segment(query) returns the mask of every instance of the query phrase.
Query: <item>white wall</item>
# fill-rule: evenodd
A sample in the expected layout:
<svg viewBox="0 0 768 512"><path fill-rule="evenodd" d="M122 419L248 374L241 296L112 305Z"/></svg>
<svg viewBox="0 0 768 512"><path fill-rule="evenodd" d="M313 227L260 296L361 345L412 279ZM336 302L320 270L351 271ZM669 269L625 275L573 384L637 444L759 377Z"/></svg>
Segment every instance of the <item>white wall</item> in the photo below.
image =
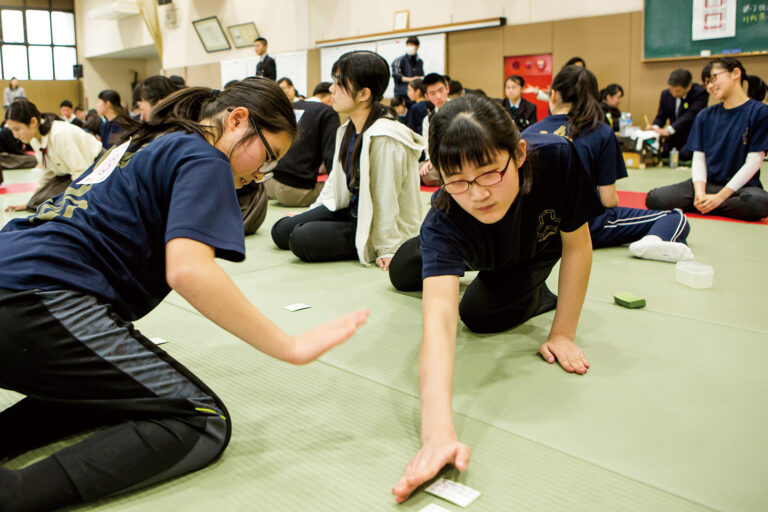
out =
<svg viewBox="0 0 768 512"><path fill-rule="evenodd" d="M486 0L481 1L451 0L414 2L410 0L392 0L385 2L370 0L310 0L310 44L314 45L316 41L391 31L393 27L395 10L410 10L410 27L415 28L504 16L509 25L613 14L643 10L643 0L520 0L516 1Z"/></svg>
<svg viewBox="0 0 768 512"><path fill-rule="evenodd" d="M138 15L116 20L92 19L87 13L92 9L105 6L104 0L75 0L75 7L78 42L78 55L80 59L85 58L97 57L112 53L154 44L142 18Z"/></svg>

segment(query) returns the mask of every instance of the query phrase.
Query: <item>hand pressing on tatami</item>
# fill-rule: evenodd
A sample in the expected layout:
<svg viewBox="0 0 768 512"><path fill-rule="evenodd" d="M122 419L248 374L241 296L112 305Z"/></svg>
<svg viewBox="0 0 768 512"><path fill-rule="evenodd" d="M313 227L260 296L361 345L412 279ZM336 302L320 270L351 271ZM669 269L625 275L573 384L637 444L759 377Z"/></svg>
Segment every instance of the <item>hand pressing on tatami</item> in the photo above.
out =
<svg viewBox="0 0 768 512"><path fill-rule="evenodd" d="M461 471L467 470L472 452L468 446L458 441L455 436L443 435L424 442L422 448L413 456L400 480L392 489L395 498L398 503L404 502L418 487L436 476L439 471L447 464L453 464Z"/></svg>
<svg viewBox="0 0 768 512"><path fill-rule="evenodd" d="M541 345L539 351L541 355L547 362L551 364L557 361L563 369L571 373L585 374L590 366L586 359L582 350L570 339L564 336L553 336L548 341Z"/></svg>
<svg viewBox="0 0 768 512"><path fill-rule="evenodd" d="M312 362L325 352L350 338L360 326L366 322L370 312L367 308L348 313L294 337L294 343L292 356L289 361L294 364L301 365Z"/></svg>
<svg viewBox="0 0 768 512"><path fill-rule="evenodd" d="M393 257L380 257L376 259L376 263L378 267L385 271L387 271L389 268L392 258Z"/></svg>

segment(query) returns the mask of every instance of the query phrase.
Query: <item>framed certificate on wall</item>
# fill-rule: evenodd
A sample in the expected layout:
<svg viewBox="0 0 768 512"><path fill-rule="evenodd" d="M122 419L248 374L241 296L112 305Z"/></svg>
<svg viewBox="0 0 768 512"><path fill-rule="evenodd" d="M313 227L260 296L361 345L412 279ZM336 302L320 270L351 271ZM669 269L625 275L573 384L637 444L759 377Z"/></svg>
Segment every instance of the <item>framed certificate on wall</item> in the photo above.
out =
<svg viewBox="0 0 768 512"><path fill-rule="evenodd" d="M213 52L231 49L231 46L225 34L217 17L214 16L197 20L192 22L199 38L206 52Z"/></svg>
<svg viewBox="0 0 768 512"><path fill-rule="evenodd" d="M235 48L242 48L251 46L255 40L260 36L256 26L252 21L248 23L245 23L236 25L228 26L229 33Z"/></svg>

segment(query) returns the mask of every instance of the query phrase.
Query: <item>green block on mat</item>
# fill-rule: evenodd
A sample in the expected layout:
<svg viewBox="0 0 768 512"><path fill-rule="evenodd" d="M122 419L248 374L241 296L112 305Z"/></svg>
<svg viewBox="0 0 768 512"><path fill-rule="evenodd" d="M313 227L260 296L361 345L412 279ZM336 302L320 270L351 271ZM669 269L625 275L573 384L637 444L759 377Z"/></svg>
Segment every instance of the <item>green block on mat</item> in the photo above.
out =
<svg viewBox="0 0 768 512"><path fill-rule="evenodd" d="M646 302L645 299L628 292L622 292L624 293L615 294L614 297L615 303L623 307L631 309L641 308L646 306Z"/></svg>

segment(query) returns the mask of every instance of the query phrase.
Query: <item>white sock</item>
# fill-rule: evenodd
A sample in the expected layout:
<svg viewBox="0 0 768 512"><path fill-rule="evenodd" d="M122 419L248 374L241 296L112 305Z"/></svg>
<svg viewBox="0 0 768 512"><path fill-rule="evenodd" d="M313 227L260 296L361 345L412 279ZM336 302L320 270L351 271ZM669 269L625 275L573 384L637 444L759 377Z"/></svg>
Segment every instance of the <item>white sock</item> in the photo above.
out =
<svg viewBox="0 0 768 512"><path fill-rule="evenodd" d="M677 242L665 241L655 235L647 235L641 239L630 244L628 249L632 255L639 258L669 262L677 262L681 261L692 260L694 256L690 248L685 244Z"/></svg>

